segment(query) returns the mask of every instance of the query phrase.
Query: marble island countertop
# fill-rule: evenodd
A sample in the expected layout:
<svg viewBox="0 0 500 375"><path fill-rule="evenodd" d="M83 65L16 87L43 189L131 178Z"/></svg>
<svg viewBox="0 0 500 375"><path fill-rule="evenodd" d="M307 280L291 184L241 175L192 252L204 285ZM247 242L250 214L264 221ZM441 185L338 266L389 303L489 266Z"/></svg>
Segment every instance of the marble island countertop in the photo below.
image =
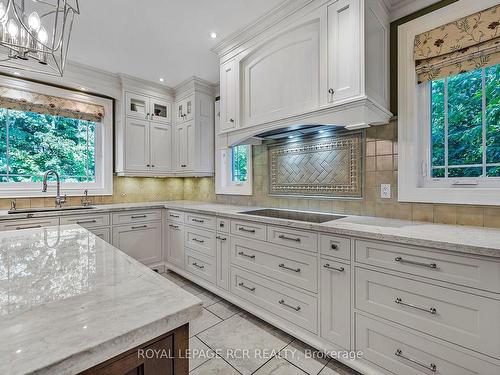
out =
<svg viewBox="0 0 500 375"><path fill-rule="evenodd" d="M0 374L73 374L93 366L174 329L196 318L202 310L200 300L78 225L0 232Z"/></svg>
<svg viewBox="0 0 500 375"><path fill-rule="evenodd" d="M476 255L481 255L500 258L500 229L439 224L364 216L346 215L342 219L321 223L313 223L277 218L262 217L244 214L240 212L261 208L261 207L242 206L193 201L162 201L160 202L126 203L103 205L98 205L91 209L87 210L56 212L41 212L28 216L34 218L38 217L59 216L92 213L144 209L155 209L168 208L253 221L277 225L283 225L300 229L314 230L333 234L353 236L371 239L389 241L411 245L422 246ZM27 214L9 214L5 211L0 211L0 220L28 218Z"/></svg>

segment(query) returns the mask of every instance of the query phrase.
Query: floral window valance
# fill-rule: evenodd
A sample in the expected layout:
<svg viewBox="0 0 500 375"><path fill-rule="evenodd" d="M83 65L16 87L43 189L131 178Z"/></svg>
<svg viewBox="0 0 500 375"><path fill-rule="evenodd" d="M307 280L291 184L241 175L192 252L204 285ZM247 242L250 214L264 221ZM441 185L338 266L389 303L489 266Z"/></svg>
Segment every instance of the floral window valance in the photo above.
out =
<svg viewBox="0 0 500 375"><path fill-rule="evenodd" d="M495 65L500 63L500 4L436 28L416 36L414 42L414 56L418 81L420 83L477 69L483 67Z"/></svg>
<svg viewBox="0 0 500 375"><path fill-rule="evenodd" d="M4 108L54 115L96 122L100 122L104 116L104 108L100 105L83 102L65 98L47 95L0 86L0 107Z"/></svg>

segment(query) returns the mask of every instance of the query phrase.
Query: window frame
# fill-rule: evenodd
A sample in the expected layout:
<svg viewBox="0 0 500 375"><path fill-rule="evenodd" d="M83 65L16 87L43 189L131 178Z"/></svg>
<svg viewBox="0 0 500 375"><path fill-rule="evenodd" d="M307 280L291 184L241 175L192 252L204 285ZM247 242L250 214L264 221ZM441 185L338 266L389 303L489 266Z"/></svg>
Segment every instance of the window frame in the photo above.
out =
<svg viewBox="0 0 500 375"><path fill-rule="evenodd" d="M246 145L248 154L247 155L247 177L246 181L242 182L233 181L232 154L232 147L221 148L216 151L216 158L218 166L216 169L216 194L239 195L253 195L252 186L252 145Z"/></svg>
<svg viewBox="0 0 500 375"><path fill-rule="evenodd" d="M88 195L92 196L97 195L112 195L113 189L113 100L86 94L57 87L6 77L0 77L0 85L21 90L26 90L43 94L51 95L101 105L105 108L105 115L100 123L96 123L95 142L95 165L96 169L95 182L75 183L69 183L61 182L61 193L70 196L82 196L85 189L88 190ZM7 183L0 183L0 198L43 197L50 197L55 196L56 192L55 182L50 181L48 185L47 193L43 193L41 183L35 182Z"/></svg>
<svg viewBox="0 0 500 375"><path fill-rule="evenodd" d="M461 204L500 205L500 178L491 177L486 179L472 178L461 178L445 181L433 181L429 179L431 163L430 130L430 90L429 83L418 85L413 60L413 43L415 35L497 4L495 0L485 0L481 2L469 2L465 0L461 0L399 26L398 31L398 95L399 99L398 110L398 200L402 202L411 202ZM477 180L477 184L466 184L474 181ZM457 185L452 184L456 181Z"/></svg>

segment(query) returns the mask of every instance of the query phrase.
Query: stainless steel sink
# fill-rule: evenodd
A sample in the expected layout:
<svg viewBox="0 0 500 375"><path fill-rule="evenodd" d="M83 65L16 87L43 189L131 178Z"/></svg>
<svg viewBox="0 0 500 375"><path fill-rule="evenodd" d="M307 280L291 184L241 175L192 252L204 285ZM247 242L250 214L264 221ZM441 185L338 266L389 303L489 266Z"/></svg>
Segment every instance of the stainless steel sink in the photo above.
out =
<svg viewBox="0 0 500 375"><path fill-rule="evenodd" d="M243 211L238 213L256 216L268 217L275 218L308 222L321 223L339 219L347 217L345 216L330 214L323 214L310 212L289 210L271 209L256 209L258 210Z"/></svg>
<svg viewBox="0 0 500 375"><path fill-rule="evenodd" d="M8 214L20 214L31 213L52 212L63 211L84 210L93 209L96 207L94 206L68 206L70 207L66 207L38 208L20 209L10 210L9 209Z"/></svg>

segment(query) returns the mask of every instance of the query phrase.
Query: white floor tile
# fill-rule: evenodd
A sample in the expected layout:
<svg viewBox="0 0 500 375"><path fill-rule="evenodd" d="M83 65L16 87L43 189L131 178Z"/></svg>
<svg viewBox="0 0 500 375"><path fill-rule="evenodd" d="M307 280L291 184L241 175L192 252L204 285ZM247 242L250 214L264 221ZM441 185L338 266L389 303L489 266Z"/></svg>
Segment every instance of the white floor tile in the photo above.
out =
<svg viewBox="0 0 500 375"><path fill-rule="evenodd" d="M192 282L175 273L171 271L168 271L165 273L160 274L169 280L182 287L183 286Z"/></svg>
<svg viewBox="0 0 500 375"><path fill-rule="evenodd" d="M238 313L242 312L242 310L236 306L224 300L222 300L208 307L207 309L222 319L225 320L229 318Z"/></svg>
<svg viewBox="0 0 500 375"><path fill-rule="evenodd" d="M234 316L199 334L198 337L211 348L220 351L220 355L236 369L245 375L250 375L292 341L290 336L275 328L249 316L234 315Z"/></svg>
<svg viewBox="0 0 500 375"><path fill-rule="evenodd" d="M213 326L222 321L220 318L215 315L204 308L202 310L202 314L195 319L189 323L189 336L191 337Z"/></svg>
<svg viewBox="0 0 500 375"><path fill-rule="evenodd" d="M199 367L190 372L190 375L240 375L240 373L233 368L223 360L219 358L213 358Z"/></svg>
<svg viewBox="0 0 500 375"><path fill-rule="evenodd" d="M320 373L320 375L362 375L356 371L351 369L335 360L332 359L327 365Z"/></svg>
<svg viewBox="0 0 500 375"><path fill-rule="evenodd" d="M211 359L210 356L214 356L214 352L207 346L202 342L195 336L194 336L189 339L189 347L191 354L189 361L189 372Z"/></svg>
<svg viewBox="0 0 500 375"><path fill-rule="evenodd" d="M286 359L293 364L311 375L317 375L325 366L328 362L329 358L325 357L322 353L317 351L299 340L295 340L284 349L284 350L280 352L279 356ZM312 357L313 353L316 357Z"/></svg>
<svg viewBox="0 0 500 375"><path fill-rule="evenodd" d="M198 294L197 297L201 299L203 302L203 307L207 308L220 301L221 301L221 298L214 294L208 291L205 291L205 292Z"/></svg>
<svg viewBox="0 0 500 375"><path fill-rule="evenodd" d="M308 375L307 373L296 367L292 364L284 359L282 358L276 357L267 362L267 363L254 373L254 375Z"/></svg>
<svg viewBox="0 0 500 375"><path fill-rule="evenodd" d="M182 286L183 289L194 295L198 295L206 291L205 289L191 282L189 282L189 283Z"/></svg>

